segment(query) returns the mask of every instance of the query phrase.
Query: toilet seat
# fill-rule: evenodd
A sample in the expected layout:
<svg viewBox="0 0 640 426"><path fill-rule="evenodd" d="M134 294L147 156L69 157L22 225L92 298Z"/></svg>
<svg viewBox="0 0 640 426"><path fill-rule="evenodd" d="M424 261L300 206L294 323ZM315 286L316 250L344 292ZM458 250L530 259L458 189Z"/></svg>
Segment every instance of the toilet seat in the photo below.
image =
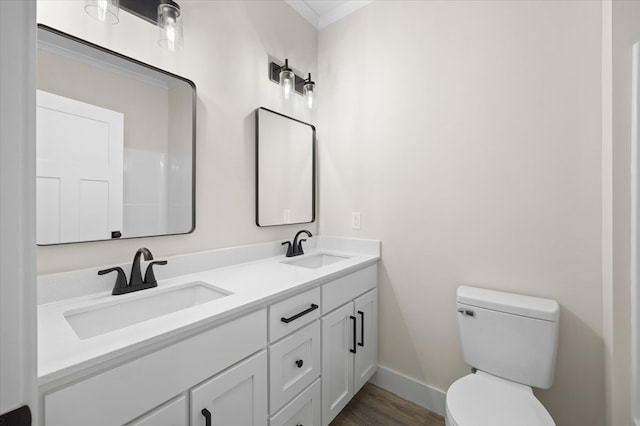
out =
<svg viewBox="0 0 640 426"><path fill-rule="evenodd" d="M475 374L470 374L459 379L450 386L446 396L446 420L448 426L555 426L555 423L545 408L534 395L530 387L503 379L483 372L479 371Z"/></svg>

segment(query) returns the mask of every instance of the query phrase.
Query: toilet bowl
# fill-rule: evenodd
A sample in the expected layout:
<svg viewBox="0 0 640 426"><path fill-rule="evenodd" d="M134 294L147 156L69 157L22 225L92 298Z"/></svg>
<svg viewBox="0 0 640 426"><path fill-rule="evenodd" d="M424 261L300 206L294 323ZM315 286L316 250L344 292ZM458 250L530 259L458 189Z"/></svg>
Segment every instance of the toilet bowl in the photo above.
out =
<svg viewBox="0 0 640 426"><path fill-rule="evenodd" d="M446 412L445 421L447 426L551 426L555 424L551 416L539 400L534 396L532 387L547 389L553 385L557 353L560 307L554 300L465 286L460 286L457 291L457 311L461 345L464 360L476 373L467 375L455 381L448 390L446 398Z"/></svg>
<svg viewBox="0 0 640 426"><path fill-rule="evenodd" d="M445 421L447 426L555 426L555 423L549 413L534 395L531 387L505 380L480 371L475 374L470 374L459 379L450 386L446 398L446 412Z"/></svg>

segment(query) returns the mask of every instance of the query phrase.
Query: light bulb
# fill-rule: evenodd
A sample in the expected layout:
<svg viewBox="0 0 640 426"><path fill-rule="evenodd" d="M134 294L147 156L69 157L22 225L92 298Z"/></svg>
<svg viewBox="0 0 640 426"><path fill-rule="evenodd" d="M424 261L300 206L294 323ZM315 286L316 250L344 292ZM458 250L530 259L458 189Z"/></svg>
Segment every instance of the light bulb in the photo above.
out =
<svg viewBox="0 0 640 426"><path fill-rule="evenodd" d="M305 96L307 101L307 105L308 109L312 109L314 101L313 90L312 90L305 92Z"/></svg>
<svg viewBox="0 0 640 426"><path fill-rule="evenodd" d="M182 43L182 22L180 8L175 2L167 1L158 5L158 19L159 37L158 44L163 47L171 51L174 51L180 47Z"/></svg>
<svg viewBox="0 0 640 426"><path fill-rule="evenodd" d="M309 72L308 77L304 82L303 89L303 96L305 97L308 109L313 109L314 99L315 83L311 79L311 75Z"/></svg>
<svg viewBox="0 0 640 426"><path fill-rule="evenodd" d="M165 26L165 31L167 43L167 46L169 50L174 51L175 49L176 33L175 25L175 21L173 19L169 18L166 23Z"/></svg>
<svg viewBox="0 0 640 426"><path fill-rule="evenodd" d="M281 69L279 76L279 81L281 88L282 86L282 91L284 99L290 99L292 93L294 88L294 82L295 76L292 70L288 66L288 59L285 59L285 65Z"/></svg>
<svg viewBox="0 0 640 426"><path fill-rule="evenodd" d="M119 14L119 0L85 0L85 12L90 16L104 23L111 24L117 24L119 21L118 12Z"/></svg>
<svg viewBox="0 0 640 426"><path fill-rule="evenodd" d="M281 77L281 85L283 88L283 94L285 99L289 99L291 95L292 89L292 79L286 76L285 77Z"/></svg>

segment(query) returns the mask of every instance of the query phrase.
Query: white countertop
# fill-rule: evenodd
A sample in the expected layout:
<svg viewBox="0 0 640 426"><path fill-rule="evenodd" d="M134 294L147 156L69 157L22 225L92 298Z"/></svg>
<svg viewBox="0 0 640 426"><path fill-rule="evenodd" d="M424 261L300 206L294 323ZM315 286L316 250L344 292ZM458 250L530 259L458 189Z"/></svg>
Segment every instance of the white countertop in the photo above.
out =
<svg viewBox="0 0 640 426"><path fill-rule="evenodd" d="M282 260L289 260L282 255L160 280L158 287L113 297L109 291L38 305L38 382L42 385L160 342L176 341L186 332L264 307L277 300L375 263L380 257L379 241L370 241L378 250L349 251L360 248L364 240L353 240L359 244L344 244L349 239L337 239L341 244L332 244L331 237L325 237L329 243L325 247L307 250L305 255L294 259L299 259L321 253L349 257L341 261L316 269L312 269L284 264ZM65 312L108 301L131 299L193 281L202 281L232 293L231 295L86 339L79 339L63 315ZM317 245L323 246L322 239ZM171 258L166 268L171 266Z"/></svg>

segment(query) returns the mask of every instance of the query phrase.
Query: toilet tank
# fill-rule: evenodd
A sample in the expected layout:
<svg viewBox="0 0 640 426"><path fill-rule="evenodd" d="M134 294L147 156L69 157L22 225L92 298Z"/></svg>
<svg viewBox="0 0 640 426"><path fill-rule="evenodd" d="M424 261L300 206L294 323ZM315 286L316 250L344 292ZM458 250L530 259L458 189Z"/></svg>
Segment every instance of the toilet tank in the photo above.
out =
<svg viewBox="0 0 640 426"><path fill-rule="evenodd" d="M558 339L560 309L558 303L554 300L465 286L460 286L457 291L457 314L464 361L477 369L496 376L533 387L547 389L552 386L554 378Z"/></svg>

